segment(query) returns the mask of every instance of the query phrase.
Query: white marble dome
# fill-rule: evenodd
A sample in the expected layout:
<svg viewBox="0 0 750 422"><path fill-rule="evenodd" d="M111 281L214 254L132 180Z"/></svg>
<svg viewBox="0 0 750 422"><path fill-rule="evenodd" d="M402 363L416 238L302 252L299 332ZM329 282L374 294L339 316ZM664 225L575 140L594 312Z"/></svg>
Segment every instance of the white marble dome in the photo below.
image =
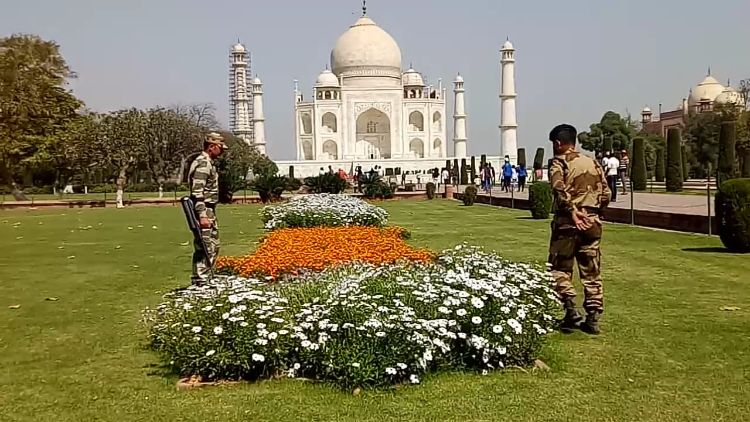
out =
<svg viewBox="0 0 750 422"><path fill-rule="evenodd" d="M246 52L246 50L244 46L240 43L238 43L233 46L233 52L236 53L242 53Z"/></svg>
<svg viewBox="0 0 750 422"><path fill-rule="evenodd" d="M502 50L513 50L514 48L513 44L508 40L506 40L502 47Z"/></svg>
<svg viewBox="0 0 750 422"><path fill-rule="evenodd" d="M331 53L331 66L333 73L337 75L370 76L401 76L401 51L395 40L384 30L378 26L368 16L362 16L345 32L338 39Z"/></svg>
<svg viewBox="0 0 750 422"><path fill-rule="evenodd" d="M715 102L721 104L729 105L744 106L744 101L741 94L731 87L726 87L724 91L716 97Z"/></svg>
<svg viewBox="0 0 750 422"><path fill-rule="evenodd" d="M315 86L318 87L339 87L339 81L335 74L328 69L325 69L317 78Z"/></svg>
<svg viewBox="0 0 750 422"><path fill-rule="evenodd" d="M704 80L695 87L690 95L688 102L690 106L697 106L703 101L713 102L724 91L725 87L709 74Z"/></svg>
<svg viewBox="0 0 750 422"><path fill-rule="evenodd" d="M418 72L412 68L403 73L403 86L415 86L424 87L424 81L422 75Z"/></svg>

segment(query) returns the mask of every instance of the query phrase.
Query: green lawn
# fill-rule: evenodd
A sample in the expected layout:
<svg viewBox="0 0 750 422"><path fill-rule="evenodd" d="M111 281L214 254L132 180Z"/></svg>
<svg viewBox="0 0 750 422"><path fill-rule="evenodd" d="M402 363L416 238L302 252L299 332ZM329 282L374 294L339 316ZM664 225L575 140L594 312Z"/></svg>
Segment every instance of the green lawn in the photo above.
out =
<svg viewBox="0 0 750 422"><path fill-rule="evenodd" d="M673 421L747 421L750 410L750 257L721 253L719 239L612 225L606 227L603 252L606 306L601 337L554 334L542 357L552 368L551 372L506 371L485 376L470 374L444 374L428 378L422 385L393 391L368 391L356 397L324 386L289 380L176 392L175 377L162 373L155 355L144 348L145 332L139 321L142 308L159 303L161 293L187 283L191 250L181 214L176 207L143 207L123 209L0 211L0 380L0 421L80 421L101 420L124 421L287 421L306 420L385 421L498 421L502 420ZM464 207L453 201L387 202L393 223L413 229L412 243L438 249L465 241L493 248L512 260L537 261L545 259L549 222L526 219L527 213L483 206ZM219 209L224 254L247 253L261 232L256 206L233 206ZM721 311L721 306L737 306L739 311Z"/></svg>

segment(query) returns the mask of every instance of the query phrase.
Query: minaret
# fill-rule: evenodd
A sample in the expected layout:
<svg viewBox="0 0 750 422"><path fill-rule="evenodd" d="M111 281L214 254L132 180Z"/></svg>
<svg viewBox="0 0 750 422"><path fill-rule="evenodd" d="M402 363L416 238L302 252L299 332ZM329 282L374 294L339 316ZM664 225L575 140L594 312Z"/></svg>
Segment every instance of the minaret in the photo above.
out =
<svg viewBox="0 0 750 422"><path fill-rule="evenodd" d="M263 100L262 81L256 76L252 84L253 110L254 114L253 121L253 132L254 140L253 144L261 154L266 155L266 144L264 123Z"/></svg>
<svg viewBox="0 0 750 422"><path fill-rule="evenodd" d="M517 160L517 141L516 98L514 68L515 64L515 49L510 41L506 40L501 49L501 92L500 96L501 102L501 122L500 126L501 136L501 150L503 156L509 156L511 163L516 164Z"/></svg>
<svg viewBox="0 0 750 422"><path fill-rule="evenodd" d="M248 53L244 46L239 42L232 47L230 55L230 74L229 78L230 92L230 129L233 134L242 139L249 145L253 143L253 107L248 90L248 80L250 73L250 63Z"/></svg>
<svg viewBox="0 0 750 422"><path fill-rule="evenodd" d="M454 157L459 158L467 158L467 152L466 119L464 100L464 81L461 75L459 73L454 82L454 131Z"/></svg>

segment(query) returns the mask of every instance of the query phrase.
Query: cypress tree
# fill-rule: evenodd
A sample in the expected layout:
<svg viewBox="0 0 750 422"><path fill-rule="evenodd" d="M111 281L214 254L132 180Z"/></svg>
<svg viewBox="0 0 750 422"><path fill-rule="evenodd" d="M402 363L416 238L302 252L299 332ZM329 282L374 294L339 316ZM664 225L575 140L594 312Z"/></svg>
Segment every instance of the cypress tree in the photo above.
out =
<svg viewBox="0 0 750 422"><path fill-rule="evenodd" d="M687 150L686 146L682 145L681 148L682 169L683 177L683 181L687 181L689 178L689 172L690 168L687 157Z"/></svg>
<svg viewBox="0 0 750 422"><path fill-rule="evenodd" d="M735 139L735 123L730 121L722 122L720 131L719 142L718 169L718 178L717 182L719 187L724 181L734 178L736 176Z"/></svg>
<svg viewBox="0 0 750 422"><path fill-rule="evenodd" d="M486 154L482 154L480 158L480 160L481 166L483 166L487 163Z"/></svg>
<svg viewBox="0 0 750 422"><path fill-rule="evenodd" d="M291 165L289 167L289 178L290 178L294 179L295 177L294 171L294 167L295 166Z"/></svg>
<svg viewBox="0 0 750 422"><path fill-rule="evenodd" d="M543 168L544 156L544 148L537 148L535 156L533 166L534 170L539 170Z"/></svg>
<svg viewBox="0 0 750 422"><path fill-rule="evenodd" d="M665 182L665 156L663 148L656 148L656 153L655 176L657 182Z"/></svg>
<svg viewBox="0 0 750 422"><path fill-rule="evenodd" d="M750 178L750 148L742 150L742 164L741 177L744 178Z"/></svg>
<svg viewBox="0 0 750 422"><path fill-rule="evenodd" d="M445 167L449 174L450 174L451 168L451 162L450 160L446 160L446 167Z"/></svg>
<svg viewBox="0 0 750 422"><path fill-rule="evenodd" d="M470 178L470 183L475 183L473 182L475 178L477 173L476 168L476 163L475 156L471 156Z"/></svg>
<svg viewBox="0 0 750 422"><path fill-rule="evenodd" d="M639 137L633 140L631 176L634 190L639 191L646 190L647 182L646 165L644 143L644 139Z"/></svg>
<svg viewBox="0 0 750 422"><path fill-rule="evenodd" d="M526 155L525 148L519 148L517 151L517 163L519 167L523 167L525 168L527 164L526 161Z"/></svg>
<svg viewBox="0 0 750 422"><path fill-rule="evenodd" d="M462 160L461 158L460 177L460 182L463 186L468 184L468 177L466 160L464 157Z"/></svg>
<svg viewBox="0 0 750 422"><path fill-rule="evenodd" d="M682 190L683 180L682 162L681 139L680 130L677 128L669 128L667 135L667 154L666 189L669 192L678 192Z"/></svg>
<svg viewBox="0 0 750 422"><path fill-rule="evenodd" d="M456 170L456 171L460 171L459 162L458 158L454 159L453 166ZM460 174L459 177L459 182L460 180Z"/></svg>

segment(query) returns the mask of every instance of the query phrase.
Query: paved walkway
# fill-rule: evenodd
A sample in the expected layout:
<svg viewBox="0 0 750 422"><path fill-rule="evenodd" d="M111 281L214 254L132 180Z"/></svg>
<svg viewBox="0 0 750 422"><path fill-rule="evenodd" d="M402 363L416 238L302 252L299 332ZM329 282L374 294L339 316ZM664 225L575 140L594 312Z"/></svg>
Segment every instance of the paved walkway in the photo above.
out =
<svg viewBox="0 0 750 422"><path fill-rule="evenodd" d="M633 208L638 210L666 212L678 214L708 215L708 209L709 205L706 195L652 193L637 192L626 195L618 194L617 201L609 206L617 208L630 209L632 200ZM502 192L502 188L496 187L492 189L492 197L511 197L511 193ZM529 198L527 192L513 192L514 198L525 199ZM710 204L712 216L714 213L713 197ZM480 195L486 195L486 194L480 191ZM463 192L462 188L459 192Z"/></svg>

